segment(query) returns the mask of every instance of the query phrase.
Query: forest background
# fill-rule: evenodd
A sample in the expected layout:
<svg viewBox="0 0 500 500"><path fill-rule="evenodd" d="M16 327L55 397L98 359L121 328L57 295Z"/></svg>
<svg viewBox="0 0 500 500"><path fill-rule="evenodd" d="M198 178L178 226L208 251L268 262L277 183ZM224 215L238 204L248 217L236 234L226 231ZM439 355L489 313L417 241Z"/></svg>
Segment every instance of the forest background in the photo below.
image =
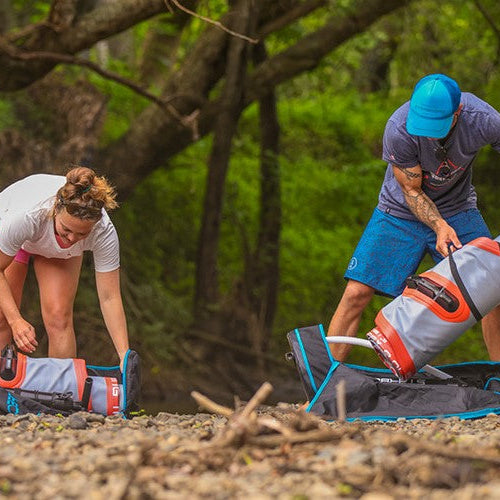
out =
<svg viewBox="0 0 500 500"><path fill-rule="evenodd" d="M410 95L416 80L429 73L446 73L458 81L463 91L471 91L500 110L500 4L495 0L397 0L53 0L0 0L0 188L33 172L65 173L72 164L93 166L117 187L122 207L111 215L120 235L123 291L132 347L142 355L145 398L170 401L174 392L184 393L195 387L211 392L250 394L262 380L276 376L297 382L294 368L285 364L286 333L296 327L328 322L344 289L343 271L376 203L386 165L381 159L381 141L386 120ZM91 258L86 258L74 312L79 354L92 363L110 364L117 361L100 315L95 289ZM487 147L475 161L474 180L483 214L495 237L500 231L500 155ZM471 329L434 361L440 363L488 358L478 328ZM22 307L43 342L37 355L46 355L46 341L39 312L36 283L30 278ZM377 297L363 316L360 333L370 330L377 311L388 301ZM354 350L349 361L378 365L372 353ZM426 259L421 268L433 265Z"/></svg>

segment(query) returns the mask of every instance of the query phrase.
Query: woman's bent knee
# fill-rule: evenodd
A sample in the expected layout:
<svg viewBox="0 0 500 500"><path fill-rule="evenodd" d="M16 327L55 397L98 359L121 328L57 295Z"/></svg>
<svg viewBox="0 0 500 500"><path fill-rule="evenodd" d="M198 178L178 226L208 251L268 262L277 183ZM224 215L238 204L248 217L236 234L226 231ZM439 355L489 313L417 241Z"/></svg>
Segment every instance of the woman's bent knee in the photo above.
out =
<svg viewBox="0 0 500 500"><path fill-rule="evenodd" d="M66 332L73 327L73 319L72 312L62 311L52 311L50 312L45 312L43 315L44 325L48 333L49 332Z"/></svg>

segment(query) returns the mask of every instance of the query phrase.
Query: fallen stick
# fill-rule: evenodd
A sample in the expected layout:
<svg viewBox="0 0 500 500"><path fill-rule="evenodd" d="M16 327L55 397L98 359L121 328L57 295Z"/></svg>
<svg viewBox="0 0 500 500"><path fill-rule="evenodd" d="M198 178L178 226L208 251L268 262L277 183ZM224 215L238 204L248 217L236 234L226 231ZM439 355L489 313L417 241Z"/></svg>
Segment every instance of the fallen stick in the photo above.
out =
<svg viewBox="0 0 500 500"><path fill-rule="evenodd" d="M337 432L327 429L322 429L320 430L315 430L303 432L295 432L288 435L279 434L271 435L252 436L247 439L247 444L265 447L276 447L285 444L295 444L311 442L322 442L338 440L343 436L343 432Z"/></svg>
<svg viewBox="0 0 500 500"><path fill-rule="evenodd" d="M389 444L397 446L401 444L405 445L408 451L415 452L419 454L426 453L457 460L475 460L500 465L500 455L485 455L484 451L478 453L466 451L457 447L444 447L440 444L427 443L405 436L398 436L389 440Z"/></svg>
<svg viewBox="0 0 500 500"><path fill-rule="evenodd" d="M260 404L266 400L268 396L272 393L273 389L272 385L268 382L264 382L258 390L243 409L239 415L243 418L248 417Z"/></svg>
<svg viewBox="0 0 500 500"><path fill-rule="evenodd" d="M191 395L195 400L201 408L204 408L212 413L219 414L226 417L230 417L234 412L234 410L214 402L207 397L196 391L192 391Z"/></svg>

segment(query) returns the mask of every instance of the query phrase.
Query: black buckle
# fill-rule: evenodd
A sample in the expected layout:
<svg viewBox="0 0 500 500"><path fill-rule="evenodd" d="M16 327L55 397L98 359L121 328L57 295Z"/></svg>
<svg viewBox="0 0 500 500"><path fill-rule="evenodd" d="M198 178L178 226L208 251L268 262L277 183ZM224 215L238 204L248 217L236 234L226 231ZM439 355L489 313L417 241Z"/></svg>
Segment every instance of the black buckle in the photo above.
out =
<svg viewBox="0 0 500 500"><path fill-rule="evenodd" d="M429 278L416 275L406 278L406 284L408 288L416 290L430 298L448 312L453 313L459 308L459 300L444 287L435 282Z"/></svg>

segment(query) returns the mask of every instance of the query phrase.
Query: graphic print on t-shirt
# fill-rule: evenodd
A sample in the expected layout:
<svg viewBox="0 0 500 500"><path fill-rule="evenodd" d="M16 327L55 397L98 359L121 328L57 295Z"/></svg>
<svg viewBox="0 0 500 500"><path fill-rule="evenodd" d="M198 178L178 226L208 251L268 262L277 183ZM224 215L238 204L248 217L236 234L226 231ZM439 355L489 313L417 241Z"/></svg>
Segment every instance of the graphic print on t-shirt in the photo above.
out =
<svg viewBox="0 0 500 500"><path fill-rule="evenodd" d="M456 177L456 176L461 174L465 169L455 164L450 159L444 159L435 172L423 171L423 183L425 187L434 190L438 190L442 187L452 182Z"/></svg>

